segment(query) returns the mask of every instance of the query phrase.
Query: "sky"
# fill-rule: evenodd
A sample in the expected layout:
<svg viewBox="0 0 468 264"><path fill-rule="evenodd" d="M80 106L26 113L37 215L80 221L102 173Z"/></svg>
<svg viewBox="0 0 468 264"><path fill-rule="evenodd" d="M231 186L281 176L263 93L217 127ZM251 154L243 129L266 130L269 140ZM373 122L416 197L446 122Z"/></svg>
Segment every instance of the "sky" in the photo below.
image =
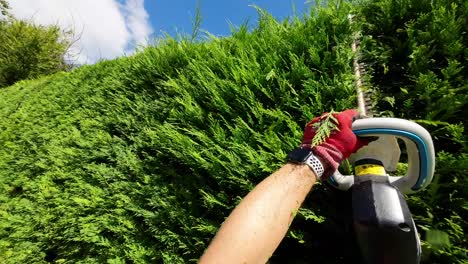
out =
<svg viewBox="0 0 468 264"><path fill-rule="evenodd" d="M73 30L76 40L68 55L71 60L78 64L92 64L103 59L111 59L122 56L133 54L137 48L154 43L157 38L161 38L168 34L172 36L179 34L190 34L192 30L192 22L195 16L198 2L202 19L201 29L221 37L230 35L230 26L238 26L248 21L249 27L254 27L258 21L257 11L251 5L255 5L266 10L278 19L282 20L292 16L295 8L296 14L301 14L309 9L313 1L301 0L181 0L8 0L11 7L11 12L16 18L25 19L37 24L46 25L56 24L65 30Z"/></svg>

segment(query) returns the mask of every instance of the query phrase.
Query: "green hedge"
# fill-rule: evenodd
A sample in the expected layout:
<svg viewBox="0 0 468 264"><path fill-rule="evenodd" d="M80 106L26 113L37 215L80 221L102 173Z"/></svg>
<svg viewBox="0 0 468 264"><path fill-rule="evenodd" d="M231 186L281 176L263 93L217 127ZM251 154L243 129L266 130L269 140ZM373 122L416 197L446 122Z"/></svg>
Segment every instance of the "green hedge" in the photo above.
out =
<svg viewBox="0 0 468 264"><path fill-rule="evenodd" d="M375 1L356 4L332 3L314 10L302 19L294 18L287 22L278 22L260 9L259 25L249 33L245 25L225 39L207 35L207 41L193 42L188 38L177 41L169 38L130 57L83 67L74 71L16 84L0 91L0 262L5 263L195 263L223 220L250 189L283 164L286 153L300 142L303 125L314 116L330 109L340 110L355 107L351 44L353 32L363 31L363 58L368 61L369 75L382 113L418 120L433 133L438 154L437 176L431 187L417 195L407 196L424 243L424 263L462 263L466 258L464 229L466 225L466 176L468 160L465 130L467 115L466 34L467 5L461 2L452 8L446 1L418 5L418 1ZM291 228L290 232L273 256L271 263L306 263L310 261L325 263L341 263L359 259L349 224L349 194L318 184L309 196ZM459 41L462 50L453 58L445 54L452 42L436 34L437 25L453 21ZM435 39L434 54L418 50L428 36ZM424 60L440 63L439 68L418 68ZM347 18L349 12L358 14L359 22L351 27ZM425 93L424 82L432 84L430 92ZM380 39L381 34L388 34L391 38ZM443 110L442 116L430 112ZM405 70L395 66L397 61Z"/></svg>

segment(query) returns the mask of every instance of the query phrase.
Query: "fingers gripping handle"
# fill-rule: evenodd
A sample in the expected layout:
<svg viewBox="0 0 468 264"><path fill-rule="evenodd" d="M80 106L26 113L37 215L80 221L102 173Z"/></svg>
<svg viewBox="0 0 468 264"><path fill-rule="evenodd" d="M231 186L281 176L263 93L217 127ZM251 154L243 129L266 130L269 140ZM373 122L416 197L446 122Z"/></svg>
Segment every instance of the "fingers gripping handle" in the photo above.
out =
<svg viewBox="0 0 468 264"><path fill-rule="evenodd" d="M426 187L432 180L435 164L435 152L431 136L423 127L413 122L407 120L395 118L369 118L356 120L353 124L353 132L358 136L371 136L392 135L402 139L405 143L408 156L408 169L406 175L402 176L389 176L390 182L404 193L409 193L416 192ZM334 175L330 178L330 182L339 189L346 190L350 188L354 183L354 177L348 177L336 171Z"/></svg>

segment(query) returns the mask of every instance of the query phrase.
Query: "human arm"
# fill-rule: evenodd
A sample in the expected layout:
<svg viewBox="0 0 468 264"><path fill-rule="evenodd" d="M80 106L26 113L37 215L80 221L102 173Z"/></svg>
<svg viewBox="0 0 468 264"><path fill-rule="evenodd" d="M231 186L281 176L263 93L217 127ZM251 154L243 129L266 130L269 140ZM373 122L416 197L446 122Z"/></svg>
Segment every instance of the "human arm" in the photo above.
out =
<svg viewBox="0 0 468 264"><path fill-rule="evenodd" d="M302 164L294 164L288 163L260 183L246 196L225 221L200 260L200 264L225 263L235 263L244 264L265 263L272 254L283 238L298 209L318 177L309 166ZM325 172L322 179L330 176L337 168L339 162L364 145L369 142L358 139L351 130L352 119L358 114L353 109L337 114L338 128L323 144L312 147L312 140L315 135L315 128L314 124L323 120L323 115L314 119L306 125L301 147L311 149L323 165Z"/></svg>
<svg viewBox="0 0 468 264"><path fill-rule="evenodd" d="M212 242L200 260L199 264L224 263L266 263L285 235L298 209L316 181L316 177L312 170L306 165L288 163L257 185L241 202L232 212L223 224Z"/></svg>

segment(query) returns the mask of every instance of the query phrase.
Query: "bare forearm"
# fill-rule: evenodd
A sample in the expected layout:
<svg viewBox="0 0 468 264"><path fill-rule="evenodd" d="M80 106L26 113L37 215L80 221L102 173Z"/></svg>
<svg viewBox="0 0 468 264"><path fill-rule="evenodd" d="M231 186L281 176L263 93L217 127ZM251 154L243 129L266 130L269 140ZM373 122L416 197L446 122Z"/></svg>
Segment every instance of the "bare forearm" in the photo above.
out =
<svg viewBox="0 0 468 264"><path fill-rule="evenodd" d="M212 242L200 260L201 264L216 263L265 263L277 247L285 235L296 212L315 182L316 178L311 169L305 165L286 164L276 172L264 180L251 191L234 210L223 224Z"/></svg>

